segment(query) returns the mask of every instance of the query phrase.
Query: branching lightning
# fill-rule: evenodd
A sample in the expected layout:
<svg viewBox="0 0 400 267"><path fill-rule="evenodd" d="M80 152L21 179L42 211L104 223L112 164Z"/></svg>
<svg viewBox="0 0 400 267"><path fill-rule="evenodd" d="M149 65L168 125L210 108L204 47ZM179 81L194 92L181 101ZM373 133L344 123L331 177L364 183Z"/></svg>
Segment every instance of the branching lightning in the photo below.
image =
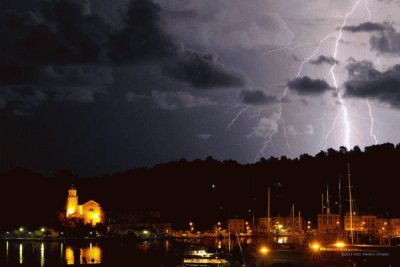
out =
<svg viewBox="0 0 400 267"><path fill-rule="evenodd" d="M247 111L250 107L251 106L245 106L247 107L242 108L231 121L228 125L227 128L227 130L231 130L230 129L234 124L239 117L241 116L243 112Z"/></svg>
<svg viewBox="0 0 400 267"><path fill-rule="evenodd" d="M335 129L337 121L338 118L340 113L337 113L334 119L331 127L326 134L323 149L324 151L327 148L328 144L329 137L331 134Z"/></svg>
<svg viewBox="0 0 400 267"><path fill-rule="evenodd" d="M301 62L298 70L295 76L298 79L303 70L304 65L309 62L312 58L316 56L322 45L325 41L331 38L335 38L333 54L332 56L335 61L329 69L329 74L333 82L333 87L337 96L340 105L340 109L337 113L334 119L331 127L327 132L324 139L321 143L323 143L323 148L326 149L328 145L328 141L330 136L336 128L337 121L340 116L343 120L344 130L344 145L349 149L351 145L351 129L352 125L350 120L349 111L343 98L343 93L339 86L338 81L336 77L335 70L338 64L337 61L339 51L339 47L343 34L343 29L347 24L349 17L353 15L362 2L364 2L364 7L367 13L369 21L371 21L371 13L368 0L357 0L354 4L349 12L345 14L343 21L338 29L328 34L317 43L302 43L292 42L282 47L268 51L263 55L267 55L284 50L293 50L299 47L311 46L315 45L317 46L311 54ZM276 122L280 124L282 127L287 148L291 151L290 145L288 139L285 123L282 112L282 101L287 95L289 88L290 87L286 86L280 99L278 113L275 113L277 119ZM267 148L276 132L269 128L265 133L263 145L256 155L256 160L262 155L264 155ZM374 120L371 107L367 99L367 103L369 110L369 115L371 123L370 135L377 144L377 139L373 132L374 126ZM325 114L322 119L323 127L325 132Z"/></svg>
<svg viewBox="0 0 400 267"><path fill-rule="evenodd" d="M370 125L370 135L374 140L376 146L378 143L376 135L374 133L374 118L372 113L372 109L368 99L366 99L366 103L368 107L370 119L371 124Z"/></svg>
<svg viewBox="0 0 400 267"><path fill-rule="evenodd" d="M290 154L292 154L290 144L288 139L287 130L284 119L282 113L282 102L287 95L289 88L288 86L285 86L282 96L280 97L280 101L278 107L277 122L282 126L284 138L285 138L285 143ZM311 54L311 55L306 58L301 62L298 70L294 78L299 78L299 77L303 70L304 65L308 62L314 57L316 56L320 49L322 44L329 39L332 38L333 33L332 32L328 34L317 43L306 43L301 46L312 45L318 45ZM259 155L264 155L265 151L268 146L272 141L273 136L277 132L270 130L265 133L264 140L262 147L256 154L255 161L261 156ZM269 51L265 55L271 54L273 52L281 51L281 50L290 48L290 45L287 45L281 48Z"/></svg>
<svg viewBox="0 0 400 267"><path fill-rule="evenodd" d="M294 50L300 47L311 46L316 44L311 42L306 43L292 42L290 42L284 46L273 49L270 50L265 53L264 52L264 56L275 53L280 51L287 50Z"/></svg>
<svg viewBox="0 0 400 267"><path fill-rule="evenodd" d="M344 123L345 129L344 128L345 134L345 139L344 141L346 148L350 149L351 126L351 123L349 117L348 110L343 100L341 91L339 88L335 74L335 69L337 65L337 58L340 40L341 40L343 33L343 28L347 25L347 21L349 17L353 14L361 2L361 0L357 0L350 12L346 14L344 19L340 27L339 28L339 33L336 40L335 45L333 56L335 60L335 61L330 70L331 75L336 93L340 104L343 116Z"/></svg>
<svg viewBox="0 0 400 267"><path fill-rule="evenodd" d="M364 0L364 3L366 11L368 15L368 21L371 21L372 17L371 16L371 12L369 8L369 4L368 0Z"/></svg>

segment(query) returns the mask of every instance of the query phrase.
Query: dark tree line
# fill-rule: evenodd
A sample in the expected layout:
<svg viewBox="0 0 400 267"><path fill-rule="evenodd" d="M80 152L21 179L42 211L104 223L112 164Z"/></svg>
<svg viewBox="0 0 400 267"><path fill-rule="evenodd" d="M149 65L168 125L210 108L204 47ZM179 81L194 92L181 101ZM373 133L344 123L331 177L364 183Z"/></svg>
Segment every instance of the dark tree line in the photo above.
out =
<svg viewBox="0 0 400 267"><path fill-rule="evenodd" d="M271 215L289 216L291 205L295 203L296 215L298 210L308 219L315 220L317 214L321 209L321 195L329 184L331 209L337 211L339 176L342 184L341 200L345 211L348 205L347 165L350 164L353 194L358 211L384 216L400 216L400 210L397 204L397 197L400 192L398 185L400 158L400 146L388 143L367 147L363 151L357 146L348 152L344 146L337 150L329 149L312 156L304 154L292 160L285 157L264 159L254 164L240 164L232 160L220 162L210 157L204 160L187 161L183 160L158 165L152 168L141 168L99 177L79 177L67 170L61 170L51 177L45 177L26 169L16 169L1 173L1 203L2 217L0 228L23 225L45 225L54 224L57 219L57 212L64 208L68 189L71 184L77 185L80 203L92 199L100 203L107 212L151 210L160 210L163 220L171 222L177 227L185 227L190 219L195 222L198 228L207 227L219 220L229 217L243 217L251 220L254 212L256 217L265 216L267 204L267 189L271 187Z"/></svg>

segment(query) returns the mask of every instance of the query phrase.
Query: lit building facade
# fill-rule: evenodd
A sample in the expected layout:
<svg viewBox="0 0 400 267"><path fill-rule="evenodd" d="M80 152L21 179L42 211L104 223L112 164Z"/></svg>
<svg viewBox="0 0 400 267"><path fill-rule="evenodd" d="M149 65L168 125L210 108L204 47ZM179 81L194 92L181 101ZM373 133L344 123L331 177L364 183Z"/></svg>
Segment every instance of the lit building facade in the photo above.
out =
<svg viewBox="0 0 400 267"><path fill-rule="evenodd" d="M352 220L350 220L350 215L351 214L347 213L344 219L345 225L345 231L353 231L368 234L373 233L376 231L377 227L377 218L376 216L368 215L354 215L352 216Z"/></svg>
<svg viewBox="0 0 400 267"><path fill-rule="evenodd" d="M269 220L269 226L268 223L268 218L264 217L258 219L258 224L257 229L258 233L268 233L268 229L271 232L301 232L303 229L303 218L301 217L283 217L277 216L279 217L271 217Z"/></svg>
<svg viewBox="0 0 400 267"><path fill-rule="evenodd" d="M83 224L88 224L94 226L98 224L103 222L104 218L103 212L101 206L96 201L90 200L81 205L79 205L77 190L73 185L68 191L67 203L66 204L66 216L67 220L75 219L82 220Z"/></svg>
<svg viewBox="0 0 400 267"><path fill-rule="evenodd" d="M246 232L246 228L245 221L244 219L228 219L227 221L228 231L230 231L232 233L238 233L236 234L244 233Z"/></svg>
<svg viewBox="0 0 400 267"><path fill-rule="evenodd" d="M318 233L325 234L338 233L342 228L340 221L340 215L338 214L329 213L327 214L318 214L317 218L318 218L317 226L318 232Z"/></svg>

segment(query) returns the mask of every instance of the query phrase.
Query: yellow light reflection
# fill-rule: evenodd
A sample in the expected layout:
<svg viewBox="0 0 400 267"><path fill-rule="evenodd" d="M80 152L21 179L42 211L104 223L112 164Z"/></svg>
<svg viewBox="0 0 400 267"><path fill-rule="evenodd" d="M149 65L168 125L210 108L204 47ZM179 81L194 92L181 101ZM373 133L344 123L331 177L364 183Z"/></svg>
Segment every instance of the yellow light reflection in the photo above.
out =
<svg viewBox="0 0 400 267"><path fill-rule="evenodd" d="M41 267L44 267L45 259L45 250L44 243L41 243L40 254L40 263Z"/></svg>
<svg viewBox="0 0 400 267"><path fill-rule="evenodd" d="M20 243L19 248L19 263L22 264L23 264L23 247L22 243Z"/></svg>
<svg viewBox="0 0 400 267"><path fill-rule="evenodd" d="M60 246L60 259L63 264L64 261L64 245L61 241Z"/></svg>
<svg viewBox="0 0 400 267"><path fill-rule="evenodd" d="M81 264L100 264L102 259L102 253L100 247L95 245L91 245L93 244L91 242L89 248L85 248L81 249L81 256L80 258Z"/></svg>
<svg viewBox="0 0 400 267"><path fill-rule="evenodd" d="M335 243L335 247L339 248L343 248L347 245L342 241L338 241Z"/></svg>
<svg viewBox="0 0 400 267"><path fill-rule="evenodd" d="M69 265L74 265L74 252L71 246L67 246L66 249L65 254L66 264Z"/></svg>

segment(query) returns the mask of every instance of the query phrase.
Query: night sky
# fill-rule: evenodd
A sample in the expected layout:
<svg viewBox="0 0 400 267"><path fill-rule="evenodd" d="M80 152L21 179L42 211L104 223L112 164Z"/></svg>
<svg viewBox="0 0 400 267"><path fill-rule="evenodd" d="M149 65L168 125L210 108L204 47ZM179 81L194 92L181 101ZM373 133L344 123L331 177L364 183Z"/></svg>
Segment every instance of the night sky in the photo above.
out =
<svg viewBox="0 0 400 267"><path fill-rule="evenodd" d="M44 174L52 174L59 169L68 169L83 176L100 175L185 158L189 160L211 156L219 160L232 159L242 163L252 163L263 157L286 155L291 158L307 153L313 155L322 150L344 146L350 149L357 145L363 147L385 142L400 143L400 127L400 0L254 0L250 1L218 0L54 0L3 0L0 4L0 131L1 168L25 167Z"/></svg>

